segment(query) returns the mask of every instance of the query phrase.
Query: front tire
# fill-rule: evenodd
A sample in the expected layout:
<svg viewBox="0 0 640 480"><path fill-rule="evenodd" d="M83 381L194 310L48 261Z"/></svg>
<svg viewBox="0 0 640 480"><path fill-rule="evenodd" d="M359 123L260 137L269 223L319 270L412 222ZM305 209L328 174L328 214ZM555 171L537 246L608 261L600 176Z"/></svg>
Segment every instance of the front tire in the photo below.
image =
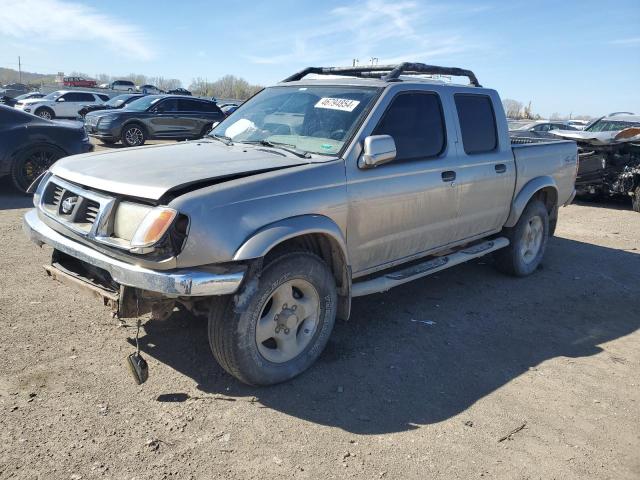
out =
<svg viewBox="0 0 640 480"><path fill-rule="evenodd" d="M55 114L53 110L49 108L45 107L42 107L37 109L34 113L37 116L46 120L51 120L55 118Z"/></svg>
<svg viewBox="0 0 640 480"><path fill-rule="evenodd" d="M17 189L24 193L31 184L40 174L48 169L59 159L66 155L59 149L50 145L39 145L27 149L17 155L11 167L11 177L14 184Z"/></svg>
<svg viewBox="0 0 640 480"><path fill-rule="evenodd" d="M270 385L282 382L297 376L312 365L326 346L335 322L337 297L335 281L327 265L318 257L309 252L286 254L275 259L264 268L260 277L249 279L241 293L234 300L230 297L214 298L209 315L209 341L214 356L222 368L242 382L252 385Z"/></svg>
<svg viewBox="0 0 640 480"><path fill-rule="evenodd" d="M514 227L504 229L503 234L511 241L509 246L497 251L494 255L496 267L501 271L508 274L521 277L529 275L537 269L541 262L545 252L550 232L549 215L545 205L540 200L531 200L524 210L520 218Z"/></svg>
<svg viewBox="0 0 640 480"><path fill-rule="evenodd" d="M635 188L634 194L632 198L632 207L633 211L640 213L640 186L639 186Z"/></svg>
<svg viewBox="0 0 640 480"><path fill-rule="evenodd" d="M144 129L141 125L137 124L132 124L124 127L121 134L121 140L123 145L129 147L143 146L147 138L146 137Z"/></svg>

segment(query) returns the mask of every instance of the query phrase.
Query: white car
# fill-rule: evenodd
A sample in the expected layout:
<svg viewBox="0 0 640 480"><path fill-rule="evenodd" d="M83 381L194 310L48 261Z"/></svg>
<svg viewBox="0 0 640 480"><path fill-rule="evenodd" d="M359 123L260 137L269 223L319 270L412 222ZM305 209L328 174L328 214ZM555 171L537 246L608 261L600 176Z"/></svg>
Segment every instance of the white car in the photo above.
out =
<svg viewBox="0 0 640 480"><path fill-rule="evenodd" d="M136 87L134 83L132 81L124 80L116 80L111 83L110 86L111 89L117 91L132 92L136 91Z"/></svg>
<svg viewBox="0 0 640 480"><path fill-rule="evenodd" d="M88 104L102 104L109 100L109 96L105 94L81 91L69 91L61 90L49 94L42 98L23 100L16 104L15 108L31 113L45 119L51 119L59 117L77 118L79 109Z"/></svg>

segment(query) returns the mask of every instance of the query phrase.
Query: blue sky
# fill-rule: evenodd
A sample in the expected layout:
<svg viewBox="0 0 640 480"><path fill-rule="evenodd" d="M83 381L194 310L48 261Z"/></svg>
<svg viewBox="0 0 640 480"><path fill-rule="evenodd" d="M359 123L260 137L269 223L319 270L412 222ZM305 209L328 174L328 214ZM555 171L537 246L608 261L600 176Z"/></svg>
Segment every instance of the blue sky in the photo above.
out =
<svg viewBox="0 0 640 480"><path fill-rule="evenodd" d="M179 3L141 0L78 1L66 0L0 0L0 66L15 68L20 54L25 70L46 73L78 71L122 75L133 72L181 79L186 87L195 76L212 80L229 73L244 77L250 82L269 85L306 66L349 65L354 57L365 63L374 56L382 63L409 60L474 69L482 85L497 89L503 97L532 102L533 110L549 116L553 112L598 115L619 110L640 111L640 0L594 1L513 1L509 2L457 1L352 0L336 1L273 0L268 2L183 1Z"/></svg>

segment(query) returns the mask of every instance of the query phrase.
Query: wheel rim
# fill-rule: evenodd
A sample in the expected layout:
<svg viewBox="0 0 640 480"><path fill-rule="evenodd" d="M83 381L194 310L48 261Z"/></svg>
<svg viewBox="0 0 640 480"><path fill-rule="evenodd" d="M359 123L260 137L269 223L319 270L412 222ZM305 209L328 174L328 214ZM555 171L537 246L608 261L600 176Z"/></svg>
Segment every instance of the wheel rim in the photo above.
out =
<svg viewBox="0 0 640 480"><path fill-rule="evenodd" d="M542 219L538 216L534 216L529 220L525 226L523 239L520 251L523 261L528 264L532 262L535 259L539 252L542 244L544 227Z"/></svg>
<svg viewBox="0 0 640 480"><path fill-rule="evenodd" d="M282 363L287 362L295 358L303 352L311 342L318 327L320 310L320 300L317 291L313 285L304 279L295 279L286 282L275 289L265 303L256 325L256 344L261 355L267 360L274 363Z"/></svg>
<svg viewBox="0 0 640 480"><path fill-rule="evenodd" d="M127 130L125 134L126 139L128 144L132 145L137 145L141 143L144 137L143 133L140 128L136 127L132 127Z"/></svg>
<svg viewBox="0 0 640 480"><path fill-rule="evenodd" d="M56 161L57 157L56 153L52 150L48 149L39 149L31 152L27 155L20 169L21 179L22 185L26 188L42 173L48 169Z"/></svg>
<svg viewBox="0 0 640 480"><path fill-rule="evenodd" d="M41 110L38 115L42 118L45 119L49 120L52 118L51 113L47 110Z"/></svg>

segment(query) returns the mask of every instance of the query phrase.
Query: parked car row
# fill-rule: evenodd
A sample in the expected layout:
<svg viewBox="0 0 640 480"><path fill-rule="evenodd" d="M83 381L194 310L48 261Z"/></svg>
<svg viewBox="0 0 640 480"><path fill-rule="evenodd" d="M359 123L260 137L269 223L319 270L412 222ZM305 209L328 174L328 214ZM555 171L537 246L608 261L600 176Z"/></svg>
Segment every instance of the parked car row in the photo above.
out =
<svg viewBox="0 0 640 480"><path fill-rule="evenodd" d="M70 91L60 90L49 94L40 98L32 98L19 101L14 107L48 120L56 118L77 118L79 110L88 104L103 104L109 100L109 96L105 94L86 91Z"/></svg>

